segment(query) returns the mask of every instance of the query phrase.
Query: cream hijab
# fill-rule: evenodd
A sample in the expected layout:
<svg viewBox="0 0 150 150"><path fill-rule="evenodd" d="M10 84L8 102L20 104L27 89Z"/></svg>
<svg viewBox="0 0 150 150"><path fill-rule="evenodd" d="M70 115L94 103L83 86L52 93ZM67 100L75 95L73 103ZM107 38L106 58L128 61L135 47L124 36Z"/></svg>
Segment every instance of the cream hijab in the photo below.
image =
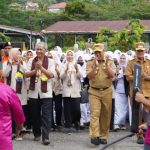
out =
<svg viewBox="0 0 150 150"><path fill-rule="evenodd" d="M21 58L21 49L19 48L12 48L9 52L9 59L15 62L17 61L20 56Z"/></svg>
<svg viewBox="0 0 150 150"><path fill-rule="evenodd" d="M67 60L66 64L66 68L68 64L68 68L67 75L69 78L68 82L68 86L70 86L74 84L75 80L74 74L76 73L76 70L74 66L74 52L72 50L68 50L66 53L66 62ZM67 58L68 53L70 53L70 51L73 55L73 57L72 61L68 61Z"/></svg>

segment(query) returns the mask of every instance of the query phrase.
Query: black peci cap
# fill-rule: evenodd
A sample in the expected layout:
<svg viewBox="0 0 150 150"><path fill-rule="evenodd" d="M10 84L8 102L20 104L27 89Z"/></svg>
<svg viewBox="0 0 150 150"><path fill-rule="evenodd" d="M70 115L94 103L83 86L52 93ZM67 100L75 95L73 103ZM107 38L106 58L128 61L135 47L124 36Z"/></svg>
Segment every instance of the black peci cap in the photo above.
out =
<svg viewBox="0 0 150 150"><path fill-rule="evenodd" d="M3 49L4 48L8 46L12 46L11 42L7 42L3 45Z"/></svg>
<svg viewBox="0 0 150 150"><path fill-rule="evenodd" d="M0 44L0 50L3 49L3 44Z"/></svg>

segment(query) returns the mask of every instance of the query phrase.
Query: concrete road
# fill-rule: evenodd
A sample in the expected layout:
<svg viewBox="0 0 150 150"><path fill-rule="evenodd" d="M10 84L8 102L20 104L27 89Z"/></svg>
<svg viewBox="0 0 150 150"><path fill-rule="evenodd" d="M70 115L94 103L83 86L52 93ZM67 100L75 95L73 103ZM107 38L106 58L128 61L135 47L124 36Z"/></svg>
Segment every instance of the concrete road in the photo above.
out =
<svg viewBox="0 0 150 150"><path fill-rule="evenodd" d="M69 135L65 133L55 132L51 132L50 135L50 140L51 144L47 146L43 145L41 141L37 142L33 141L33 134L26 134L23 141L13 141L14 146L14 150L101 150L103 147L103 145L97 146L90 144L90 139L88 135L88 130L84 130L77 133L73 133L70 135ZM136 136L131 136L133 137L129 137L118 143L113 145L112 146L107 148L106 150L141 150L143 149L143 145L140 145L136 144ZM113 141L118 139L130 133L129 131L120 131L116 132L110 132L108 140L108 144Z"/></svg>

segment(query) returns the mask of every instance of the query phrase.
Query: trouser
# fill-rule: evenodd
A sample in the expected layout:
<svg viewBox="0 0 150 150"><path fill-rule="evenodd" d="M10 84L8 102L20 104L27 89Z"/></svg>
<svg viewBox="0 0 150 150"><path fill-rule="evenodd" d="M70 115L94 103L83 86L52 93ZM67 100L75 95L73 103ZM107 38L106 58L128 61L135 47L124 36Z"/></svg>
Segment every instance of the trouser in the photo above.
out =
<svg viewBox="0 0 150 150"><path fill-rule="evenodd" d="M56 118L55 121L56 119L56 124L57 126L61 126L62 124L62 94L56 95L54 93L53 98L53 99L55 103L55 112Z"/></svg>
<svg viewBox="0 0 150 150"><path fill-rule="evenodd" d="M97 90L98 96L90 94L89 95L90 109L91 113L90 124L90 136L93 137L99 137L101 139L107 139L107 138L109 131L111 117L112 101L112 89L110 88L108 89L103 91Z"/></svg>
<svg viewBox="0 0 150 150"><path fill-rule="evenodd" d="M37 137L41 136L41 126L42 128L42 138L49 139L49 134L51 126L51 122L52 108L52 99L50 98L45 98L41 99L39 98L37 99L29 98L29 104L31 116L31 121L33 129L33 133L35 137Z"/></svg>
<svg viewBox="0 0 150 150"><path fill-rule="evenodd" d="M126 121L126 119L128 111L128 97L123 93L117 93L116 91L115 98L115 113L114 124L119 125L125 125Z"/></svg>
<svg viewBox="0 0 150 150"><path fill-rule="evenodd" d="M80 98L73 98L69 97L65 97L63 98L64 106L64 110L65 124L66 128L70 128L72 125L72 123L76 124L80 122L81 113L80 112Z"/></svg>
<svg viewBox="0 0 150 150"><path fill-rule="evenodd" d="M28 119L28 113L30 113L26 111L29 111L27 109L27 105L22 105L22 109L24 113L24 115L26 119L26 121L24 123L24 127L27 127ZM16 128L17 126L14 120L13 115L12 118L12 133L16 134L14 133L16 133Z"/></svg>
<svg viewBox="0 0 150 150"><path fill-rule="evenodd" d="M31 129L31 124L30 111L28 102L27 100L27 105L22 106L23 108L24 113L26 118L26 120L24 124L24 127L28 128L26 129Z"/></svg>
<svg viewBox="0 0 150 150"><path fill-rule="evenodd" d="M113 124L114 126L114 120L115 106L115 99L113 97L112 102L112 106L111 119L110 126L110 130L113 130L114 129Z"/></svg>
<svg viewBox="0 0 150 150"><path fill-rule="evenodd" d="M16 132L16 125L14 119L12 121L12 133L15 134Z"/></svg>

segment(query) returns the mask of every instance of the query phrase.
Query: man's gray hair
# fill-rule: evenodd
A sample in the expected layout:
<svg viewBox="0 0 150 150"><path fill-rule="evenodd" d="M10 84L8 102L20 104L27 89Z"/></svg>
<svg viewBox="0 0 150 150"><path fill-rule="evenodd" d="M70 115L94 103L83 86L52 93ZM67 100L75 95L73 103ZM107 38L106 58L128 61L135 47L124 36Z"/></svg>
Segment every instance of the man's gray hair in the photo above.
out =
<svg viewBox="0 0 150 150"><path fill-rule="evenodd" d="M40 42L36 44L35 47L35 51L40 44L46 51L47 49L47 44L44 42Z"/></svg>

